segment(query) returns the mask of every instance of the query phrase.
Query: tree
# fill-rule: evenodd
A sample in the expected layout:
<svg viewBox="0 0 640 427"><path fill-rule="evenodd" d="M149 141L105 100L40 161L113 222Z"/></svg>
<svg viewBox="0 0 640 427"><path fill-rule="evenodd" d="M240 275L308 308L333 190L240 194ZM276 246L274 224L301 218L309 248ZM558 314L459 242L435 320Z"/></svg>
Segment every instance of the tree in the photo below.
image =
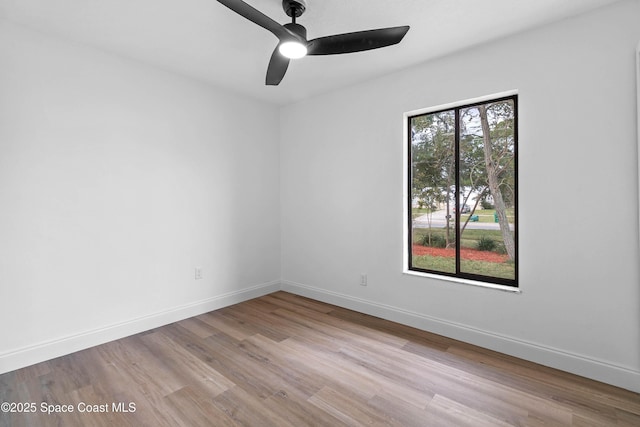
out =
<svg viewBox="0 0 640 427"><path fill-rule="evenodd" d="M439 208L440 204L445 204L447 219L451 214L450 201L453 200L453 189L455 182L455 116L448 111L415 117L412 121L412 197L423 201L429 210L428 222L429 230L427 239L431 240L431 213ZM452 230L447 220L445 236L445 243L448 247L452 241Z"/></svg>
<svg viewBox="0 0 640 427"><path fill-rule="evenodd" d="M482 146L482 137L477 134L479 125L477 110L468 108L460 110L460 128L459 171L460 189L462 196L461 206L467 205L471 194L475 193L477 195L474 203L467 218L460 228L460 233L463 233L481 200L483 200L489 192L487 181L485 164L484 159L484 152ZM469 191L464 192L465 188Z"/></svg>
<svg viewBox="0 0 640 427"><path fill-rule="evenodd" d="M504 129L505 125L494 126L497 130L495 139L504 143L494 145L491 129L487 112L487 105L478 105L478 110L482 129L484 157L489 188L494 201L497 216L506 251L510 259L514 261L516 251L514 238L510 229L506 209L506 205L501 188L501 175L509 174L508 165L512 163L512 148L510 148L509 137L505 132L499 132ZM497 104L493 104L489 107L496 106L498 110L506 108ZM505 111L497 111L497 116Z"/></svg>

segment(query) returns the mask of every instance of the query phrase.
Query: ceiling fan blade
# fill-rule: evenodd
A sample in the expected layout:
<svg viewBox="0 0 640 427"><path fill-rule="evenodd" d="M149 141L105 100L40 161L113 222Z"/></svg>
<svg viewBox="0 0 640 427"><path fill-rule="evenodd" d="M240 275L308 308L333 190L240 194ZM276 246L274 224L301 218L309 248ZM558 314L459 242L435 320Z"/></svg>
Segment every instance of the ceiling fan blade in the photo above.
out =
<svg viewBox="0 0 640 427"><path fill-rule="evenodd" d="M323 55L340 54L358 52L390 46L399 43L411 27L407 26L401 26L399 27L394 27L341 34L317 38L309 41L307 46L308 50L308 55Z"/></svg>
<svg viewBox="0 0 640 427"><path fill-rule="evenodd" d="M277 22L243 1L241 0L219 0L217 1L238 14L271 32L282 41L285 40L299 40L299 36L298 36Z"/></svg>
<svg viewBox="0 0 640 427"><path fill-rule="evenodd" d="M284 57L278 50L277 46L272 55L268 66L266 78L266 85L272 85L274 86L279 84L283 78L287 70L290 60L291 59Z"/></svg>

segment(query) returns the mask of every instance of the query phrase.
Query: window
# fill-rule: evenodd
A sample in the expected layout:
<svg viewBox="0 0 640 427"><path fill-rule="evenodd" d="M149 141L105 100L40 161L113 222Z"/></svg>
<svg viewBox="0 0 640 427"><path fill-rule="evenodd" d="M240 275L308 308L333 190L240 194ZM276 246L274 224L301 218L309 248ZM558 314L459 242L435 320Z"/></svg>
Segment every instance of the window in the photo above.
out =
<svg viewBox="0 0 640 427"><path fill-rule="evenodd" d="M407 231L406 266L410 272L428 273L493 284L517 287L518 250L517 239L517 94L407 115L406 137L408 146L407 173Z"/></svg>

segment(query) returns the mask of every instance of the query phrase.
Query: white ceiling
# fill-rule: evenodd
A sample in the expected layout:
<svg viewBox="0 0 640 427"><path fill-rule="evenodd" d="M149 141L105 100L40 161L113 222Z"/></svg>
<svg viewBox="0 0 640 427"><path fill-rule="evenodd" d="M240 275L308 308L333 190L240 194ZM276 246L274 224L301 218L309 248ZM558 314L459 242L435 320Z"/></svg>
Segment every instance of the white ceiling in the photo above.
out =
<svg viewBox="0 0 640 427"><path fill-rule="evenodd" d="M271 33L237 15L215 0L0 0L0 17L45 33L141 61L280 105L286 104L361 81L370 79L471 46L588 11L616 0L307 0L307 12L297 21L308 29L308 39L334 34L389 26L410 25L411 29L399 45L366 52L345 55L308 57L292 62L282 83L275 87L264 86L266 67L277 40ZM281 8L281 0L245 0L251 5L281 23L290 21Z"/></svg>

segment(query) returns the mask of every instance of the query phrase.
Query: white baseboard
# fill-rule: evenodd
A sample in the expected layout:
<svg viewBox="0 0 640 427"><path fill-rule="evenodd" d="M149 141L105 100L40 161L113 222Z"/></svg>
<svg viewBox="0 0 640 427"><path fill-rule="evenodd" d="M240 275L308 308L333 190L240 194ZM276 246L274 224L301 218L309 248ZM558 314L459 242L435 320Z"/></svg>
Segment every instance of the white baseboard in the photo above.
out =
<svg viewBox="0 0 640 427"><path fill-rule="evenodd" d="M18 369L88 348L185 319L274 292L280 290L280 281L274 281L223 294L203 300L175 307L169 309L100 328L52 340L21 348L0 354L0 374Z"/></svg>
<svg viewBox="0 0 640 427"><path fill-rule="evenodd" d="M399 323L489 349L526 360L640 393L640 372L569 352L478 329L395 307L289 281L283 281L281 289L285 291Z"/></svg>

